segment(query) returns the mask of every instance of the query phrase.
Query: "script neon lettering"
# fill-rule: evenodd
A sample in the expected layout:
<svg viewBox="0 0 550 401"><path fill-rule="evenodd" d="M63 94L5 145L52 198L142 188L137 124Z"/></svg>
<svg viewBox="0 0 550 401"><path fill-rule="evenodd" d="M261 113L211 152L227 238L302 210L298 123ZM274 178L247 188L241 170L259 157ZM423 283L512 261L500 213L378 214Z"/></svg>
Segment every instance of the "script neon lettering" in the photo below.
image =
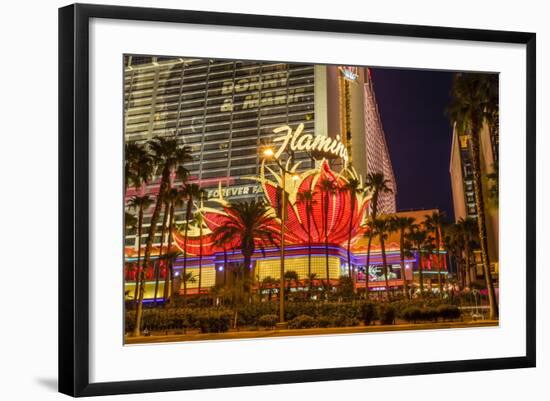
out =
<svg viewBox="0 0 550 401"><path fill-rule="evenodd" d="M292 151L314 151L325 154L342 158L347 164L348 160L348 153L346 148L340 140L339 134L336 138L332 138L325 136L314 136L310 134L306 134L302 135L304 129L304 125L302 122L293 133L292 128L286 125L273 129L274 134L284 133L284 134L275 138L272 142L281 142L281 144L273 156L278 159L286 149L290 149Z"/></svg>

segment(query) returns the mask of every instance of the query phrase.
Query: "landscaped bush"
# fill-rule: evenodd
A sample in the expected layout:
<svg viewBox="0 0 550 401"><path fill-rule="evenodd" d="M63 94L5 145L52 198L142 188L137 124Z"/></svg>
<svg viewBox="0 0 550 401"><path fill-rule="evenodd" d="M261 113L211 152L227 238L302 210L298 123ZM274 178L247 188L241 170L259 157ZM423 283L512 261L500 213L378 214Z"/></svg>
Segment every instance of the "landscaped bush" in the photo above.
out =
<svg viewBox="0 0 550 401"><path fill-rule="evenodd" d="M377 313L376 308L374 303L370 302L366 302L362 304L361 305L361 311L360 315L361 319L365 325L371 325L377 317Z"/></svg>
<svg viewBox="0 0 550 401"><path fill-rule="evenodd" d="M274 328L279 319L277 315L273 314L262 315L258 320L258 326L268 328Z"/></svg>
<svg viewBox="0 0 550 401"><path fill-rule="evenodd" d="M420 307L416 306L411 306L409 307L404 309L401 313L401 317L405 320L410 323L411 322L415 323L422 318L422 311Z"/></svg>
<svg viewBox="0 0 550 401"><path fill-rule="evenodd" d="M437 307L439 317L444 320L449 320L458 319L461 315L460 311L458 307L454 305L448 305L442 304Z"/></svg>
<svg viewBox="0 0 550 401"><path fill-rule="evenodd" d="M439 313L437 307L425 307L421 309L421 313L420 320L431 321L435 321L436 323L439 316Z"/></svg>
<svg viewBox="0 0 550 401"><path fill-rule="evenodd" d="M289 322L289 328L294 329L300 329L311 328L315 326L315 320L313 317L306 315L300 315L293 319Z"/></svg>
<svg viewBox="0 0 550 401"><path fill-rule="evenodd" d="M260 317L264 315L274 314L276 315L278 311L278 304L273 302L264 302L260 303L255 303L247 304L239 306L237 310L238 318L238 326L258 326Z"/></svg>
<svg viewBox="0 0 550 401"><path fill-rule="evenodd" d="M227 332L229 329L232 315L231 311L224 309L212 309L210 310L203 310L199 312L196 319L201 333L216 333Z"/></svg>
<svg viewBox="0 0 550 401"><path fill-rule="evenodd" d="M316 318L317 326L321 328L326 328L334 325L333 319L331 317L327 316L320 316Z"/></svg>
<svg viewBox="0 0 550 401"><path fill-rule="evenodd" d="M379 309L379 315L380 323L383 325L389 325L394 324L396 315L396 311L394 307L390 305L381 305Z"/></svg>

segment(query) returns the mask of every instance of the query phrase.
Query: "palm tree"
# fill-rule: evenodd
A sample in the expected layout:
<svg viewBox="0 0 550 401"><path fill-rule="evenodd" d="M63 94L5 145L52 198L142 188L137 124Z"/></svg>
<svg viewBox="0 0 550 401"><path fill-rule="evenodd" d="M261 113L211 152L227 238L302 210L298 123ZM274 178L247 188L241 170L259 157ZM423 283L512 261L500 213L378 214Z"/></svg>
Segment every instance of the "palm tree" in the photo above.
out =
<svg viewBox="0 0 550 401"><path fill-rule="evenodd" d="M134 299L137 303L138 298L139 288L142 284L139 282L142 280L141 276L144 275L144 266L143 270L140 266L141 252L141 241L143 222L143 218L144 212L154 203L151 197L147 195L143 196L135 196L130 199L127 206L131 209L137 210L138 214L137 231L136 235L137 239L138 252L136 266L136 274L134 295Z"/></svg>
<svg viewBox="0 0 550 401"><path fill-rule="evenodd" d="M293 282L297 284L298 280L298 275L296 271L295 271L290 270L285 272L284 277L287 283L287 290L285 294L288 299L288 294L290 293L290 289Z"/></svg>
<svg viewBox="0 0 550 401"><path fill-rule="evenodd" d="M200 295L202 287L202 269L203 247L203 232L204 220L203 215L199 212L198 212L195 217L195 221L196 221L199 227L199 257L198 261L199 263L198 286L198 294Z"/></svg>
<svg viewBox="0 0 550 401"><path fill-rule="evenodd" d="M215 233L213 233L213 246L219 248L223 248L224 258L224 272L223 277L224 275L223 285L225 286L227 283L227 276L228 262L227 247L232 243L232 238L227 235L227 233L222 234L218 233L219 236L214 236Z"/></svg>
<svg viewBox="0 0 550 401"><path fill-rule="evenodd" d="M184 194L187 200L185 218L186 222L184 228L184 250L187 250L188 234L189 226L193 220L192 215L193 201L202 197L204 190L200 188L200 186L194 183L187 183L184 187ZM188 252L184 251L183 260L183 274L185 275L187 272L187 253ZM187 286L184 284L184 305L186 302L187 290Z"/></svg>
<svg viewBox="0 0 550 401"><path fill-rule="evenodd" d="M354 225L353 222L356 204L357 196L361 194L364 190L361 184L360 180L354 177L349 177L342 190L349 193L350 197L350 202L351 214L349 220L348 238L347 245L347 254L348 270L349 276L352 281L353 286L355 292L355 287L354 282L352 265L351 258L351 246L352 234Z"/></svg>
<svg viewBox="0 0 550 401"><path fill-rule="evenodd" d="M459 231L459 227L457 223L452 223L444 226L444 241L446 245L449 257L450 266L455 266L455 270L457 274L457 280L461 285L461 287L464 287L464 273L462 255L462 251L464 248L464 242L462 237Z"/></svg>
<svg viewBox="0 0 550 401"><path fill-rule="evenodd" d="M308 287L308 299L311 299L311 291L315 282L317 275L316 273L309 273L306 279Z"/></svg>
<svg viewBox="0 0 550 401"><path fill-rule="evenodd" d="M415 224L411 227L411 231L409 235L409 238L413 245L413 249L416 250L417 254L418 266L417 266L419 277L420 292L422 296L424 293L423 267L422 264L422 256L427 238L427 232L422 229L420 225Z"/></svg>
<svg viewBox="0 0 550 401"><path fill-rule="evenodd" d="M185 194L183 190L179 190L175 188L170 188L167 192L164 197L165 202L168 207L167 215L169 215L168 222L168 230L167 253L170 253L173 242L173 234L175 218L175 209L182 206ZM173 294L173 262L175 258L167 258L167 272L165 278L164 292L165 304L167 303L167 300L171 298Z"/></svg>
<svg viewBox="0 0 550 401"><path fill-rule="evenodd" d="M125 216L124 221L125 225L125 229L128 229L133 230L137 229L137 225L138 221L135 215L131 213L127 212L125 212Z"/></svg>
<svg viewBox="0 0 550 401"><path fill-rule="evenodd" d="M472 271L476 271L472 269L471 263L472 257L471 259L472 250L477 244L477 223L473 219L469 218L465 219L461 218L456 224L464 246L465 268L465 273L466 285L470 286L473 281L475 281L475 277L473 277Z"/></svg>
<svg viewBox="0 0 550 401"><path fill-rule="evenodd" d="M125 144L125 176L124 174L125 191L132 184L136 189L144 183L147 183L150 179L153 173L154 168L154 164L150 154L149 153L146 146L135 142L132 142Z"/></svg>
<svg viewBox="0 0 550 401"><path fill-rule="evenodd" d="M163 196L166 192L170 184L171 174L176 173L177 178L184 179L187 175L187 171L183 165L192 159L189 146L180 146L176 138L155 138L149 142L149 147L155 170L160 176L160 182L159 189L149 228L145 250L144 259L144 266L148 265L150 261L151 252L161 208L163 203ZM143 292L140 291L135 323L134 335L139 336L141 331L142 309Z"/></svg>
<svg viewBox="0 0 550 401"><path fill-rule="evenodd" d="M308 239L308 276L311 275L311 248L312 244L311 239L311 219L313 212L313 206L316 202L314 199L314 192L311 190L305 190L307 191L298 192L297 202L304 205L306 214L306 220Z"/></svg>
<svg viewBox="0 0 550 401"><path fill-rule="evenodd" d="M408 295L408 286L406 277L405 266L405 256L407 252L406 247L406 239L408 235L412 232L412 228L415 222L415 219L411 217L398 216L394 216L392 219L393 226L395 230L399 232L400 242L400 256L401 274L403 282L403 293L406 298Z"/></svg>
<svg viewBox="0 0 550 401"><path fill-rule="evenodd" d="M328 238L329 230L329 225L328 221L329 211L329 206L330 196L333 195L336 189L334 182L327 178L322 179L320 184L322 196L321 197L321 206L323 211L324 227L324 239L325 253L326 275L326 281L325 290L329 292L330 286L330 279L329 256L329 236Z"/></svg>
<svg viewBox="0 0 550 401"><path fill-rule="evenodd" d="M371 192L371 208L370 221L374 222L376 219L378 211L378 201L380 194L392 193L391 182L385 178L384 174L380 172L366 174L365 188ZM368 299L368 285L369 275L370 255L373 233L371 229L367 233L368 239L366 263L366 282L365 293Z"/></svg>
<svg viewBox="0 0 550 401"><path fill-rule="evenodd" d="M163 261L163 251L165 235L165 231L167 228L167 223L169 215L170 206L165 194L164 199L164 209L163 220L161 228L161 234L159 252L158 258L158 262L155 269L155 279L154 300L154 304L157 305L158 290L159 286L160 278L160 273ZM166 286L167 282L166 280L167 274L166 272L164 291L164 296L165 304L167 299L166 296ZM168 244L167 250L168 252L171 244ZM162 208L161 211L162 214Z"/></svg>
<svg viewBox="0 0 550 401"><path fill-rule="evenodd" d="M270 209L263 201L251 200L230 204L227 208L227 221L222 225L215 229L213 235L216 238L230 238L239 243L244 262L243 271L243 289L247 294L249 290L248 286L251 261L257 245L261 247L265 244L275 244L274 237L275 233L269 226L274 223L274 216L270 213Z"/></svg>
<svg viewBox="0 0 550 401"><path fill-rule="evenodd" d="M424 224L428 230L432 231L434 235L435 241L435 250L437 263L438 273L438 279L439 295L443 297L443 289L441 275L441 260L440 256L441 236L441 232L445 215L443 212L434 211L431 215L425 215L425 219Z"/></svg>
<svg viewBox="0 0 550 401"><path fill-rule="evenodd" d="M386 297L389 298L389 290L388 269L386 252L385 247L385 241L388 237L388 233L392 230L391 224L391 220L384 216L373 221L374 235L377 235L379 239L381 248L383 266L385 281L385 287Z"/></svg>
<svg viewBox="0 0 550 401"><path fill-rule="evenodd" d="M484 200L482 182L480 140L480 134L484 121L489 124L490 129L495 129L498 123L498 74L459 73L454 76L452 91L452 100L448 112L459 133L468 135L471 153L474 189L482 263L489 300L490 312L490 319L496 319L498 315L498 308L490 268Z"/></svg>

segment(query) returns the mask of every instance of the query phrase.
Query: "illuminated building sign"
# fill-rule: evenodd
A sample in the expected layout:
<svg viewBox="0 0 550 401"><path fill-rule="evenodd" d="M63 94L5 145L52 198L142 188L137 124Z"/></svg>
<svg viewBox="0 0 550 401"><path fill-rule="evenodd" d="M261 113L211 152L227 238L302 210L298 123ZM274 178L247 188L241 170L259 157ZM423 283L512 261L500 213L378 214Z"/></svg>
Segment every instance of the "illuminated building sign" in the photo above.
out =
<svg viewBox="0 0 550 401"><path fill-rule="evenodd" d="M242 107L242 110L253 109L259 106L263 107L267 106L282 105L286 105L298 102L304 94L304 88L288 88L288 94L286 89L288 77L287 71L270 74L266 74L261 77L245 78L240 79L234 83L232 80L224 81L221 93L225 95L234 93L238 94L251 91L256 91L256 93L252 93L246 96L242 104L238 104ZM237 104L233 104L232 99L226 99L220 108L220 112L235 111Z"/></svg>
<svg viewBox="0 0 550 401"><path fill-rule="evenodd" d="M207 198L220 198L220 190L222 198L230 198L230 197L246 195L251 194L257 194L261 192L261 187L257 184L251 184L253 185L231 186L233 187L211 189L207 190Z"/></svg>
<svg viewBox="0 0 550 401"><path fill-rule="evenodd" d="M312 135L307 133L302 135L305 124L301 123L294 132L288 125L284 125L273 130L277 133L287 132L283 135L275 138L272 142L283 142L274 155L277 160L285 150L289 149L292 151L305 151L309 152L313 155L321 155L330 158L341 157L347 165L348 159L348 152L345 146L340 140L339 134L335 139L327 136Z"/></svg>

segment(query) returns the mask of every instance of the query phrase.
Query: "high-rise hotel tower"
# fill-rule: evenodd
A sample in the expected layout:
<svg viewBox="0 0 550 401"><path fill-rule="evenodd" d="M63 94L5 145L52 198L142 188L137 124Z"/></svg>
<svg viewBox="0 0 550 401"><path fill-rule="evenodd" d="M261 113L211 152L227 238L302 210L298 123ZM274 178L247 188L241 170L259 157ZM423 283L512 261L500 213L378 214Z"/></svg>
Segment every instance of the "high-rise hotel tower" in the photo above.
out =
<svg viewBox="0 0 550 401"><path fill-rule="evenodd" d="M124 130L125 142L144 141L160 136L176 136L181 143L191 147L193 159L187 167L190 172L189 180L197 183L206 190L209 197L217 196L220 184L225 197L230 200L244 199L262 196L260 187L248 178L258 174L261 161L260 146L271 142L275 135L272 130L286 124L293 129L304 123L304 133L340 138L348 149L350 163L363 178L370 172L382 172L390 182L394 193L382 195L379 201L379 213L395 213L396 184L374 93L374 88L369 69L365 67L331 66L306 64L176 57L159 57L127 55L124 59ZM294 161L302 161L301 169L309 169L317 162L304 152L295 152ZM127 235L126 246L136 246L135 235ZM183 221L184 210L176 212L176 221ZM332 167L337 170L339 161L331 160ZM130 189L126 196L132 196L134 190ZM150 220L146 214L145 227ZM158 185L152 182L149 189Z"/></svg>

